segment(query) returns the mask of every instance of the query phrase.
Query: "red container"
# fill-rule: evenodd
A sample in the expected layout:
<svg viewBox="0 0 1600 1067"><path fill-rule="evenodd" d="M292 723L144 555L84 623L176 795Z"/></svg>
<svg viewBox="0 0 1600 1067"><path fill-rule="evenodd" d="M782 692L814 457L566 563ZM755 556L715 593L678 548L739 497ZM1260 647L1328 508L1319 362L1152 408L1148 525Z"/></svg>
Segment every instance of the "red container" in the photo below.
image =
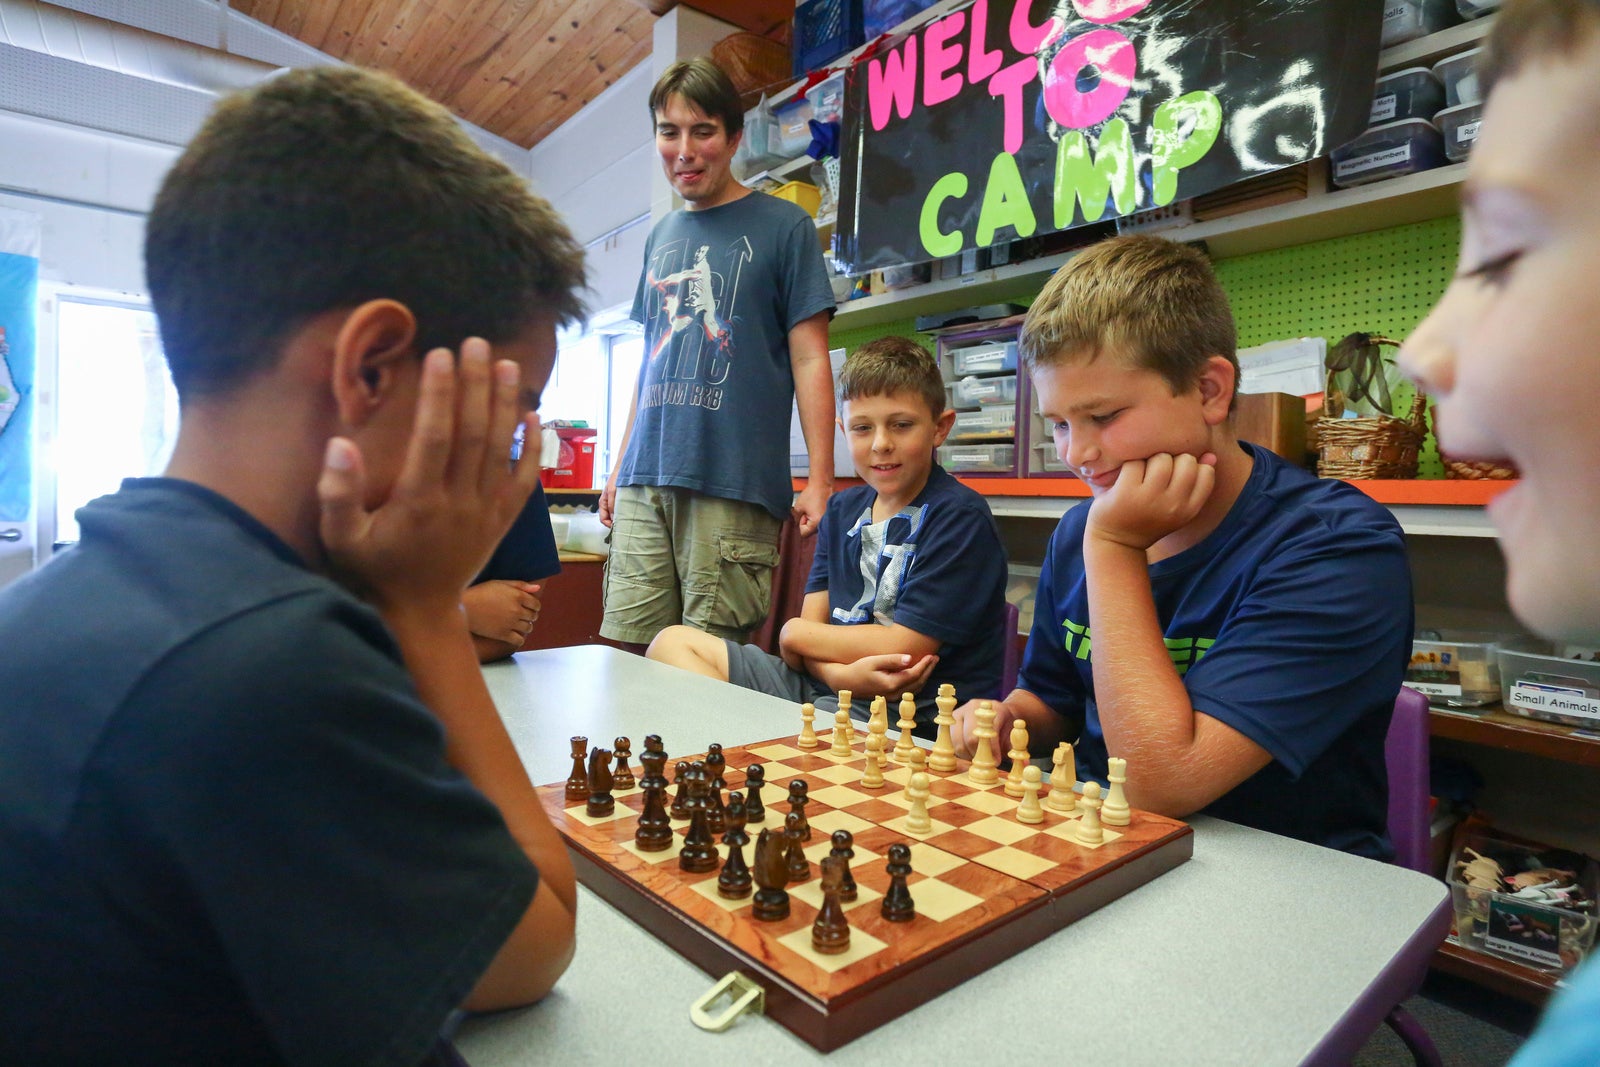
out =
<svg viewBox="0 0 1600 1067"><path fill-rule="evenodd" d="M543 468L540 472L541 482L546 489L565 488L589 489L593 487L595 442L597 430L593 428L557 427L556 431L561 440L558 462L556 468Z"/></svg>

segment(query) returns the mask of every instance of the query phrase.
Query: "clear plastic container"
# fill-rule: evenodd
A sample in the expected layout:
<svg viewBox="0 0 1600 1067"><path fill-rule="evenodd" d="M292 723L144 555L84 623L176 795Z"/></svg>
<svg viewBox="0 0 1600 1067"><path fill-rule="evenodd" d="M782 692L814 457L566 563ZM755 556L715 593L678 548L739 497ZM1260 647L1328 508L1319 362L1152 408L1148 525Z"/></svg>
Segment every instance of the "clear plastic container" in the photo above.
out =
<svg viewBox="0 0 1600 1067"><path fill-rule="evenodd" d="M1457 12L1466 20L1475 19L1491 13L1499 9L1501 5L1501 0L1456 0Z"/></svg>
<svg viewBox="0 0 1600 1067"><path fill-rule="evenodd" d="M1040 472L1057 473L1070 472L1072 468L1060 459L1053 440L1048 439L1041 441L1037 441L1032 444L1032 466L1029 472Z"/></svg>
<svg viewBox="0 0 1600 1067"><path fill-rule="evenodd" d="M1508 636L1491 632L1443 629L1439 630L1419 630L1413 642L1411 658L1404 677L1404 685L1426 695L1430 703L1446 707L1478 707L1498 701L1501 696L1497 645Z"/></svg>
<svg viewBox="0 0 1600 1067"><path fill-rule="evenodd" d="M1452 162L1461 162L1467 158L1476 139L1481 122L1483 103L1471 103L1445 109L1437 114L1434 119L1443 139L1445 155Z"/></svg>
<svg viewBox="0 0 1600 1067"><path fill-rule="evenodd" d="M1041 567L1007 563L1008 577L1005 599L1018 608L1018 632L1024 634L1031 632L1038 584L1041 572Z"/></svg>
<svg viewBox="0 0 1600 1067"><path fill-rule="evenodd" d="M1350 187L1431 169L1445 163L1442 139L1438 131L1430 122L1420 119L1407 119L1374 127L1331 153L1333 183L1341 187Z"/></svg>
<svg viewBox="0 0 1600 1067"><path fill-rule="evenodd" d="M1444 107L1445 97L1443 85L1428 67L1411 67L1378 79L1369 118L1369 127L1405 119L1430 119Z"/></svg>
<svg viewBox="0 0 1600 1067"><path fill-rule="evenodd" d="M1497 649L1504 710L1512 714L1594 730L1600 729L1600 662L1552 655L1547 647L1529 641L1508 643Z"/></svg>
<svg viewBox="0 0 1600 1067"><path fill-rule="evenodd" d="M1453 107L1463 104L1481 102L1477 66L1482 49L1476 48L1441 60L1431 68L1444 86L1446 107Z"/></svg>
<svg viewBox="0 0 1600 1067"><path fill-rule="evenodd" d="M1562 974L1577 966L1592 950L1597 925L1594 907L1600 875L1592 859L1564 850L1508 841L1487 833L1470 834L1452 858L1448 870L1458 945L1470 950L1510 959L1547 972ZM1582 897L1591 903L1586 908L1576 904L1570 907L1524 897L1507 885L1503 891L1470 884L1463 865L1491 860L1507 878L1549 868L1573 873ZM1531 874L1524 880L1541 881L1541 875Z"/></svg>
<svg viewBox="0 0 1600 1067"><path fill-rule="evenodd" d="M1008 406L991 405L977 410L957 412L951 433L952 439L983 436L1014 435L1016 427L1016 412L1014 407Z"/></svg>
<svg viewBox="0 0 1600 1067"><path fill-rule="evenodd" d="M1017 369L1017 343L1013 341L1001 341L950 349L955 374L962 377L974 374L984 374L1008 371L1013 372Z"/></svg>
<svg viewBox="0 0 1600 1067"><path fill-rule="evenodd" d="M951 474L1000 472L1004 473L1013 471L1015 463L1015 444L988 444L984 445L944 445L937 449L940 464Z"/></svg>
<svg viewBox="0 0 1600 1067"><path fill-rule="evenodd" d="M1384 3L1380 46L1386 48L1436 32L1461 21L1454 0L1388 0Z"/></svg>
<svg viewBox="0 0 1600 1067"><path fill-rule="evenodd" d="M768 147L770 153L775 154L786 160L796 158L804 154L811 143L812 135L809 125L811 114L811 102L804 96L797 96L776 106L773 110L774 125L769 132Z"/></svg>
<svg viewBox="0 0 1600 1067"><path fill-rule="evenodd" d="M806 91L805 95L811 106L812 112L810 117L819 122L838 122L842 121L844 87L844 70L833 73Z"/></svg>
<svg viewBox="0 0 1600 1067"><path fill-rule="evenodd" d="M953 407L962 408L976 405L1015 404L1017 380L1014 375L987 377L965 377L951 384Z"/></svg>

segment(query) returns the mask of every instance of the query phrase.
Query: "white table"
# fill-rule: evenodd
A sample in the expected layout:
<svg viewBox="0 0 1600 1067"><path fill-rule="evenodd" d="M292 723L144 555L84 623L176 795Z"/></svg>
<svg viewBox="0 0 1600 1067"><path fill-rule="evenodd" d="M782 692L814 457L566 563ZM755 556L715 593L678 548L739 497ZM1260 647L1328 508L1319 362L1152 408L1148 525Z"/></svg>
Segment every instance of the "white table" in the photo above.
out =
<svg viewBox="0 0 1600 1067"><path fill-rule="evenodd" d="M999 1056L1065 1057L1108 1067L1295 1064L1328 1056L1329 1034L1374 1030L1389 1005L1357 1003L1446 904L1446 886L1420 874L1214 819L1196 816L1193 859L946 994L824 1057L771 1020L746 1016L721 1035L698 1030L690 1021L688 1007L713 981L586 889L580 891L577 957L551 997L528 1009L467 1021L456 1043L473 1067L629 1062L764 1065L829 1061L843 1064L976 1063ZM485 677L535 785L566 779L571 763L568 738L579 733L602 745L627 734L638 752L645 733L661 734L669 750L701 750L712 740L733 746L799 731L797 710L787 702L698 677L599 645L528 652L485 669Z"/></svg>

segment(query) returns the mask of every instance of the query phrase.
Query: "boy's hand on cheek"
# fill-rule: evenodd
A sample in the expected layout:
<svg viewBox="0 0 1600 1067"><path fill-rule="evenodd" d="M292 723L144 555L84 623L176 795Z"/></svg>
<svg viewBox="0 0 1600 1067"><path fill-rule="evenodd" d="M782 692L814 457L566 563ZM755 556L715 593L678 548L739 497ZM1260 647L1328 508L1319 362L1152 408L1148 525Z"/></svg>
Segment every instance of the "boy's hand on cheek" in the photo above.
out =
<svg viewBox="0 0 1600 1067"><path fill-rule="evenodd" d="M1216 456L1211 452L1199 457L1188 454L1159 453L1144 460L1129 461L1121 465L1116 483L1092 503L1085 535L1142 552L1195 519L1214 488Z"/></svg>
<svg viewBox="0 0 1600 1067"><path fill-rule="evenodd" d="M518 367L508 360L492 365L487 342L471 338L463 344L458 368L447 349L435 349L424 360L418 405L401 472L387 499L373 511L364 507L365 473L360 452L351 441L339 437L330 441L318 488L322 508L321 537L333 571L343 583L384 611L460 612L462 591L484 564L530 495L537 477L537 456L526 454L513 471L507 459L518 421Z"/></svg>

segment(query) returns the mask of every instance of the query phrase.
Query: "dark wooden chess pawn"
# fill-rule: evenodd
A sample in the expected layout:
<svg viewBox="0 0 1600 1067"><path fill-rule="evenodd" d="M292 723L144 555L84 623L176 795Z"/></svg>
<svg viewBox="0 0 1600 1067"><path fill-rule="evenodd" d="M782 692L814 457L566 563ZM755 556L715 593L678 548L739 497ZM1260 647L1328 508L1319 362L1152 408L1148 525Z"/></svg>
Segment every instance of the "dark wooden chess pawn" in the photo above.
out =
<svg viewBox="0 0 1600 1067"><path fill-rule="evenodd" d="M723 796L726 783L719 773L710 778L707 802L707 819L709 831L715 835L724 833L726 829L726 811ZM707 774L713 774L708 763Z"/></svg>
<svg viewBox="0 0 1600 1067"><path fill-rule="evenodd" d="M754 864L753 878L757 888L753 900L752 917L760 921L777 921L787 918L790 913L789 894L784 890L788 883L787 862L782 838L763 828L758 836L754 852Z"/></svg>
<svg viewBox="0 0 1600 1067"><path fill-rule="evenodd" d="M789 878L792 883L799 883L808 880L811 875L810 863L804 853L803 818L792 811L785 819L785 828L783 833L786 844L786 862Z"/></svg>
<svg viewBox="0 0 1600 1067"><path fill-rule="evenodd" d="M637 783L629 765L629 760L631 753L631 744L628 737L617 737L614 743L616 765L613 773L615 789L620 791L633 789Z"/></svg>
<svg viewBox="0 0 1600 1067"><path fill-rule="evenodd" d="M845 952L849 947L850 929L841 901L841 888L847 865L845 859L832 855L821 860L821 881L823 903L812 925L812 946L819 953L832 955Z"/></svg>
<svg viewBox="0 0 1600 1067"><path fill-rule="evenodd" d="M754 764L746 769L745 798L746 817L749 824L762 824L766 818L766 810L760 796L760 791L764 784L764 765Z"/></svg>
<svg viewBox="0 0 1600 1067"><path fill-rule="evenodd" d="M646 749L641 758L643 776L640 783L644 791L644 804L635 835L635 843L642 851L651 852L663 851L670 847L675 837L666 808L665 796L667 785L664 768L667 757L657 737L655 749L650 748L647 740Z"/></svg>
<svg viewBox="0 0 1600 1067"><path fill-rule="evenodd" d="M828 858L837 858L843 863L839 892L839 899L846 902L856 901L858 895L858 888L848 863L854 857L853 844L853 836L849 830L840 829L832 833L830 854Z"/></svg>
<svg viewBox="0 0 1600 1067"><path fill-rule="evenodd" d="M803 779L795 779L791 781L787 800L790 807L790 813L799 816L803 841L811 841L812 831L804 811L808 801L808 785Z"/></svg>
<svg viewBox="0 0 1600 1067"><path fill-rule="evenodd" d="M706 795L709 790L709 783L704 776L704 767L695 763L688 772L688 787L690 794L688 803L690 824L679 855L679 865L682 870L697 873L716 870L719 860L714 839L707 826L706 817Z"/></svg>
<svg viewBox="0 0 1600 1067"><path fill-rule="evenodd" d="M568 802L582 802L587 800L590 793L586 767L587 747L587 737L575 736L571 738L571 753L573 761L573 767L565 786L565 797Z"/></svg>
<svg viewBox="0 0 1600 1067"><path fill-rule="evenodd" d="M599 818L611 815L614 810L614 799L612 795L613 780L610 768L611 751L597 747L590 753L587 777L589 793L586 805L586 812L590 817Z"/></svg>
<svg viewBox="0 0 1600 1067"><path fill-rule="evenodd" d="M678 761L675 765L672 783L674 788L669 810L670 816L674 821L689 818L688 802L689 796L687 788L690 765L687 761Z"/></svg>
<svg viewBox="0 0 1600 1067"><path fill-rule="evenodd" d="M727 762L722 745L718 743L711 743L708 748L704 761L712 779L719 777L726 777L726 770Z"/></svg>
<svg viewBox="0 0 1600 1067"><path fill-rule="evenodd" d="M890 877L890 883L881 904L881 916L889 922L909 922L915 918L915 907L907 883L907 877L912 871L909 846L901 841L890 845L887 851L888 859L886 870Z"/></svg>
<svg viewBox="0 0 1600 1067"><path fill-rule="evenodd" d="M734 791L729 796L726 813L727 829L722 839L729 851L718 878L718 895L727 899L741 899L751 894L753 878L752 874L744 859L742 848L750 840L745 830L746 820L746 811L740 792Z"/></svg>

